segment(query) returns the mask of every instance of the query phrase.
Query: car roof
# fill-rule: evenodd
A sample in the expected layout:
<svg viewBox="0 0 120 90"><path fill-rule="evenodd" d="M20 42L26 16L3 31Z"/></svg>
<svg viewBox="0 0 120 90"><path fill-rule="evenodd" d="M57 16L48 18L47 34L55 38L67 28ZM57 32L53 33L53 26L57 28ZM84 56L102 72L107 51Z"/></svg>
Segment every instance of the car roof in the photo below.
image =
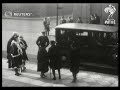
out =
<svg viewBox="0 0 120 90"><path fill-rule="evenodd" d="M72 30L79 30L82 31L80 30L87 31L92 31L105 32L117 32L118 31L118 27L114 26L101 25L95 24L91 24L77 23L64 23L66 24L61 24L55 27L55 29L63 29L67 30L65 29Z"/></svg>

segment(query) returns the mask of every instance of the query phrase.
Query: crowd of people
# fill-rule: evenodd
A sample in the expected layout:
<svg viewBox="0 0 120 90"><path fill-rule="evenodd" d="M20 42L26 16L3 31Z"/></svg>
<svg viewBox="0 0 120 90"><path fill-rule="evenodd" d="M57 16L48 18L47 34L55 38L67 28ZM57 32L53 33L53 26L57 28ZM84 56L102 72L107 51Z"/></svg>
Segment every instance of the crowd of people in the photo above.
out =
<svg viewBox="0 0 120 90"><path fill-rule="evenodd" d="M55 70L57 70L59 75L59 79L61 79L61 71L60 71L62 67L62 63L61 56L59 50L60 52L60 45L58 45L55 41L51 40L53 41L49 41L48 37L46 36L44 30L42 33L42 36L39 36L36 42L37 45L39 49L38 51L37 58L38 61L37 66L37 71L42 73L40 74L41 78L45 78L46 77L45 73L49 71L49 67L50 69L50 73L52 68L52 70L53 78L51 79L56 80ZM70 70L72 72L73 76L73 81L71 82L76 82L77 78L77 73L79 72L79 68L80 60L77 58L76 57L80 56L76 54L78 53L76 52L78 52L76 47L76 43L74 41L71 46L71 55ZM49 43L51 45L47 53L46 47L48 47Z"/></svg>
<svg viewBox="0 0 120 90"><path fill-rule="evenodd" d="M60 24L67 23L83 23L82 18L81 17L77 17L79 18L74 22L73 18L70 16L69 16L67 20L66 20L64 16L62 16L60 20ZM96 14L92 14L90 15L89 24L100 24L100 17Z"/></svg>
<svg viewBox="0 0 120 90"><path fill-rule="evenodd" d="M45 73L48 72L50 66L50 69L52 69L53 75L53 77L54 75L53 80L56 80L55 71L57 69L58 69L59 77L59 79L61 79L60 70L61 67L60 60L58 52L58 47L56 47L55 42L56 41L51 41L49 42L49 40L47 36L45 36L45 32L42 32L42 36L39 36L36 42L37 45L39 49L38 51L37 58L38 62L37 67L37 71L40 72L41 72L41 78L45 78L46 77ZM49 44L50 42L51 47L49 48L48 53L46 49L46 48Z"/></svg>
<svg viewBox="0 0 120 90"><path fill-rule="evenodd" d="M61 79L61 75L60 70L62 66L61 65L60 53L58 52L60 48L59 47L55 41L49 41L48 37L50 29L50 18L45 18L43 22L44 27L45 31L42 32L42 36L39 36L36 41L37 46L38 46L37 63L37 71L40 72L41 72L40 75L41 78L45 78L46 77L45 73L49 71L49 68L52 69L53 76L53 80L56 80L55 70L58 70L59 78L60 79ZM23 37L23 36L17 34L19 33L14 33L12 37L9 40L7 46L7 54L8 64L8 68L14 68L15 74L16 75L18 76L22 74L20 73L26 70L25 64L26 60L29 60L27 56L26 51L28 46L26 42ZM78 59L75 60L75 57L77 57L77 50L74 46L74 42L71 48L71 58L70 71L72 72L73 76L73 82L76 82L77 77L76 79L77 74L79 71L79 61L77 61ZM95 14L93 15L91 15L90 22L92 24L99 24L100 22L100 21L99 17ZM64 16L63 16L60 21L60 24L67 23L72 23L74 22L72 17L68 17L68 20L65 20ZM83 22L80 16L76 22L77 23L83 23ZM48 50L47 52L46 47L48 47L49 43L51 46Z"/></svg>
<svg viewBox="0 0 120 90"><path fill-rule="evenodd" d="M26 42L23 37L23 36L16 34L18 33L13 33L13 35L9 40L7 44L7 54L8 64L8 68L12 68L15 69L15 75L19 76L20 75L22 74L20 73L26 70L25 63L27 59L28 61L28 58L26 52L27 47L28 47Z"/></svg>
<svg viewBox="0 0 120 90"><path fill-rule="evenodd" d="M93 24L100 24L100 17L96 14L91 14L90 17L90 21L89 19L90 22L88 23Z"/></svg>
<svg viewBox="0 0 120 90"><path fill-rule="evenodd" d="M69 15L68 19L65 19L65 17L63 15L60 20L60 24L68 23L83 23L82 18L80 17L77 17L79 18L75 21L77 22L74 22L74 21L71 15L70 17ZM50 28L50 18L49 17L45 17L43 21L43 23L46 37L47 36L49 36ZM90 17L89 22L88 20L89 24L100 24L100 17L96 14L91 14Z"/></svg>
<svg viewBox="0 0 120 90"><path fill-rule="evenodd" d="M58 44L54 41L49 41L48 37L44 34L46 34L43 30L42 35L43 36L39 36L36 41L36 45L38 46L37 63L37 72L40 72L40 76L41 78L45 78L46 77L45 73L52 70L53 78L51 79L56 80L55 70L57 70L59 75L59 79L61 79L61 73L60 69L62 68L62 63L60 55L59 50L60 49ZM23 36L19 35L17 34L19 33L14 33L10 39L9 40L7 46L7 52L8 66L9 70L11 68L15 71L15 75L18 76L22 74L26 69L25 64L26 66L26 60L29 60L27 55L26 52L28 46L26 42L23 38ZM75 66L77 65L73 65L76 63L76 59L75 61L73 58L74 58L73 54L71 54L72 57L70 66L71 64L70 70L73 74L73 82L76 82L76 76L79 70L78 69L76 73L76 67L77 68L79 68L79 65ZM46 48L46 46L47 48L50 43L50 47L47 52ZM70 52L73 53L75 52ZM75 62L75 63L74 62L73 64L74 60Z"/></svg>

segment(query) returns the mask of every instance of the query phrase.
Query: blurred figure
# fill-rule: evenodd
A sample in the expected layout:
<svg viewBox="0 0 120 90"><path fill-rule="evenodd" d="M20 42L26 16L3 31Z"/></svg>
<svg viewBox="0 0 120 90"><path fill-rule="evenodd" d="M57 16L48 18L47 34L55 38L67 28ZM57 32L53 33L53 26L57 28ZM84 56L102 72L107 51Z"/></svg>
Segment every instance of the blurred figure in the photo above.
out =
<svg viewBox="0 0 120 90"><path fill-rule="evenodd" d="M19 36L20 40L19 42L23 52L22 61L22 69L21 67L22 70L20 71L25 71L26 69L25 65L26 63L26 59L28 62L28 56L27 58L26 50L28 46L26 42L23 37L24 36Z"/></svg>
<svg viewBox="0 0 120 90"><path fill-rule="evenodd" d="M79 18L78 16L78 21L77 19L76 23L83 23L80 16Z"/></svg>
<svg viewBox="0 0 120 90"><path fill-rule="evenodd" d="M42 32L42 35L44 36L39 36L36 42L37 46L38 44L39 51L38 49L37 60L38 60L37 65L37 71L39 72L40 70L41 74L41 76L40 74L41 78L45 78L46 76L44 73L48 72L48 63L49 65L48 55L46 49L46 48L49 44L49 40L47 36L45 36L45 32Z"/></svg>
<svg viewBox="0 0 120 90"><path fill-rule="evenodd" d="M60 24L62 24L66 23L66 21L64 17L65 16L62 16L60 22Z"/></svg>
<svg viewBox="0 0 120 90"><path fill-rule="evenodd" d="M41 74L40 76L42 77L40 78L45 78L46 77L45 73L48 72L49 68L48 69L49 61L46 49L44 48L46 47L40 47L39 50L38 54L38 58L36 59L38 59L37 66L37 71L39 72L40 70Z"/></svg>
<svg viewBox="0 0 120 90"><path fill-rule="evenodd" d="M8 64L8 68L13 68L13 63L11 62L13 62L10 51L11 47L11 43L14 39L15 41L15 38L19 35L17 33L13 32L13 34L11 38L9 40L7 44L7 54Z"/></svg>
<svg viewBox="0 0 120 90"><path fill-rule="evenodd" d="M23 53L21 48L19 44L19 39L17 35L13 41L12 39L11 46L11 51L10 49L12 60L13 58L13 63L12 61L13 65L14 69L15 67L15 75L20 76L18 75L22 75L20 74L20 70L22 63L22 57Z"/></svg>
<svg viewBox="0 0 120 90"><path fill-rule="evenodd" d="M50 29L50 17L47 17L47 35L49 35Z"/></svg>
<svg viewBox="0 0 120 90"><path fill-rule="evenodd" d="M68 23L73 23L73 19L70 15L68 18Z"/></svg>
<svg viewBox="0 0 120 90"><path fill-rule="evenodd" d="M79 71L80 62L79 53L79 49L77 47L77 43L75 43L74 40L71 46L71 52L70 57L71 55L70 60L71 58L70 66L70 70L72 73L73 77L73 81L71 82L75 83L77 79L77 74Z"/></svg>
<svg viewBox="0 0 120 90"><path fill-rule="evenodd" d="M100 24L100 18L96 13L93 15L95 20L95 24Z"/></svg>
<svg viewBox="0 0 120 90"><path fill-rule="evenodd" d="M50 26L50 22L49 18L46 18L45 16L43 23L45 31L46 36L50 35L49 34L50 28L49 24Z"/></svg>
<svg viewBox="0 0 120 90"><path fill-rule="evenodd" d="M95 20L94 15L91 14L90 17L90 22L88 23L92 24L95 24Z"/></svg>
<svg viewBox="0 0 120 90"><path fill-rule="evenodd" d="M57 46L55 45L55 41L52 41L50 42L51 46L48 51L48 55L50 60L50 68L52 69L53 77L54 75L53 80L56 80L55 70L57 69L58 70L59 78L60 80L61 78L60 70L61 66L61 62L60 57L58 50L59 51Z"/></svg>

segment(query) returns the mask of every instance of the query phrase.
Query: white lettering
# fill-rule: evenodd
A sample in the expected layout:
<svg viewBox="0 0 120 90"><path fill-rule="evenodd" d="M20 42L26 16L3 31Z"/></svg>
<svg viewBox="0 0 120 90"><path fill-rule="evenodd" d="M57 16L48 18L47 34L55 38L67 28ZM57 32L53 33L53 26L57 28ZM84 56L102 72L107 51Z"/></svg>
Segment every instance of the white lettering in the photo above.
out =
<svg viewBox="0 0 120 90"><path fill-rule="evenodd" d="M14 13L14 16L18 16L18 13Z"/></svg>
<svg viewBox="0 0 120 90"><path fill-rule="evenodd" d="M33 13L13 13L14 16L29 16Z"/></svg>
<svg viewBox="0 0 120 90"><path fill-rule="evenodd" d="M29 16L33 13L26 13L26 16Z"/></svg>
<svg viewBox="0 0 120 90"><path fill-rule="evenodd" d="M115 20L105 20L105 24L115 24Z"/></svg>

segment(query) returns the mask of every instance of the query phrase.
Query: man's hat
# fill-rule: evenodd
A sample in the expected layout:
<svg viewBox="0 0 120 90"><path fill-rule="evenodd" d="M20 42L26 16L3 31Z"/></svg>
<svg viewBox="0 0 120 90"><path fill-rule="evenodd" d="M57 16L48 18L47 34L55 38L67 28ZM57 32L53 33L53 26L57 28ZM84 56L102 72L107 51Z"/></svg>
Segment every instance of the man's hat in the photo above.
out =
<svg viewBox="0 0 120 90"><path fill-rule="evenodd" d="M18 38L23 39L23 36L21 35L18 36L20 37Z"/></svg>
<svg viewBox="0 0 120 90"><path fill-rule="evenodd" d="M45 31L42 31L41 34L45 34Z"/></svg>
<svg viewBox="0 0 120 90"><path fill-rule="evenodd" d="M54 44L57 43L53 40L51 40L50 43Z"/></svg>
<svg viewBox="0 0 120 90"><path fill-rule="evenodd" d="M43 33L45 33L45 31L40 32Z"/></svg>
<svg viewBox="0 0 120 90"><path fill-rule="evenodd" d="M20 36L16 33L18 32L13 32L13 37L16 38Z"/></svg>
<svg viewBox="0 0 120 90"><path fill-rule="evenodd" d="M13 36L15 35L19 35L18 34L17 32L13 32Z"/></svg>
<svg viewBox="0 0 120 90"><path fill-rule="evenodd" d="M51 45L55 45L56 42L53 40L51 41L50 42Z"/></svg>

